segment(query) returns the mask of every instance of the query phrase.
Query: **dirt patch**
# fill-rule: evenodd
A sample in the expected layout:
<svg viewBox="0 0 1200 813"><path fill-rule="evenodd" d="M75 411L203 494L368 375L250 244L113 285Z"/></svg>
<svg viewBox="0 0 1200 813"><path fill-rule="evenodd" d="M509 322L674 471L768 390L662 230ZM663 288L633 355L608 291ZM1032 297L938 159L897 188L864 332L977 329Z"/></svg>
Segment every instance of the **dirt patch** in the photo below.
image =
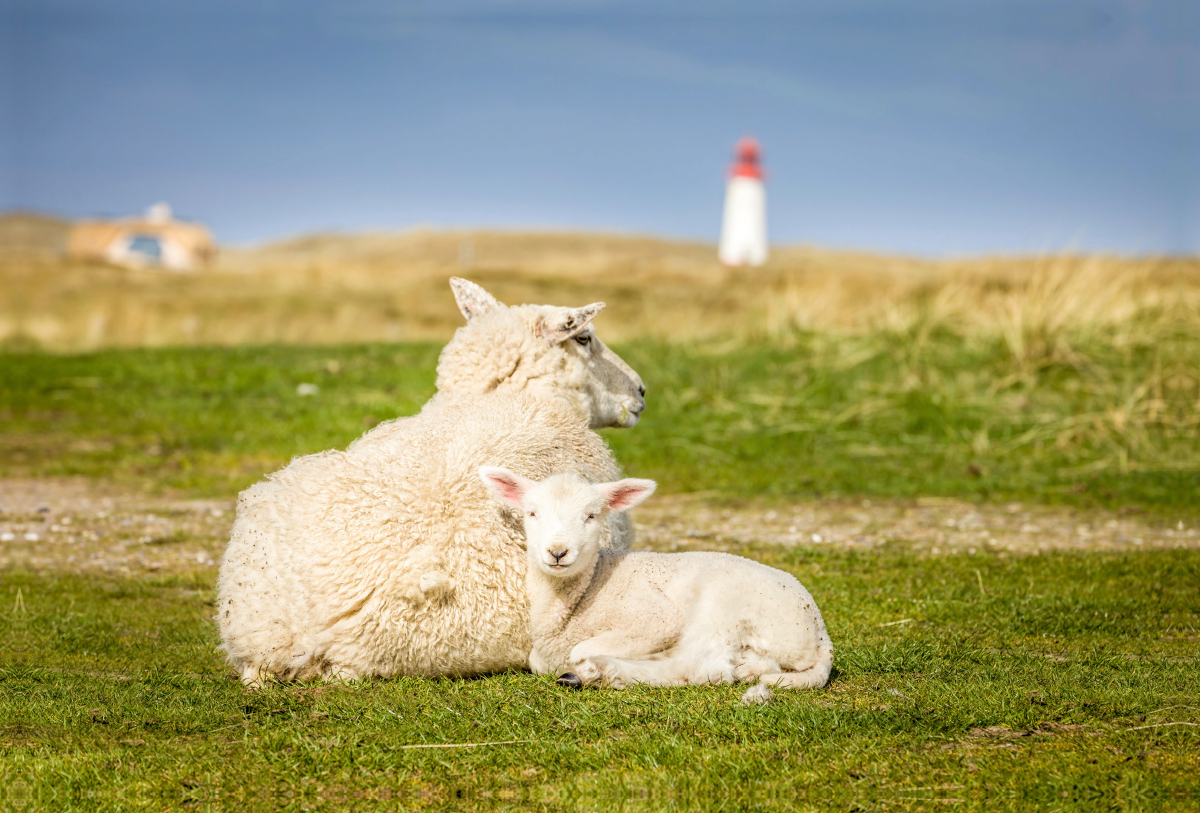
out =
<svg viewBox="0 0 1200 813"><path fill-rule="evenodd" d="M217 569L233 521L235 504L232 500L187 500L126 491L81 479L0 479L0 569L19 567L41 569L94 570L123 573L176 572Z"/></svg>
<svg viewBox="0 0 1200 813"><path fill-rule="evenodd" d="M657 497L636 512L638 547L658 550L721 549L746 544L859 547L868 548L887 543L905 544L922 555L944 555L988 549L1021 554L1060 550L1138 550L1200 546L1200 530L1182 525L1158 525L1122 513L1015 504L984 506L947 500L805 502L783 507L713 507L702 495ZM149 495L83 479L0 479L0 569L16 567L139 573L217 570L234 518L234 500L195 500Z"/></svg>
<svg viewBox="0 0 1200 813"><path fill-rule="evenodd" d="M927 554L940 555L989 549L1024 554L1062 550L1107 550L1200 547L1200 530L1193 525L1153 523L1127 512L1090 510L1013 503L1005 505L980 505L946 499L927 498L905 501L813 501L782 507L717 508L705 504L703 496L662 496L654 498L636 512L639 546L665 550L696 546L713 548L748 543L791 545L826 545L871 547L887 543L901 543Z"/></svg>

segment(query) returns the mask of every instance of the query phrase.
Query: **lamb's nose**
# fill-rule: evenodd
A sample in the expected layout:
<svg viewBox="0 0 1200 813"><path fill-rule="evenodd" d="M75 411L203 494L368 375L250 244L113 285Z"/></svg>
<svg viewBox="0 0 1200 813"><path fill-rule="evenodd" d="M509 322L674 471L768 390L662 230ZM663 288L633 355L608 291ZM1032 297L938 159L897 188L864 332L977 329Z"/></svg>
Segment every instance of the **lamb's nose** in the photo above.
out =
<svg viewBox="0 0 1200 813"><path fill-rule="evenodd" d="M640 385L638 389L639 393L640 396L644 398L646 391L646 389L644 385Z"/></svg>
<svg viewBox="0 0 1200 813"><path fill-rule="evenodd" d="M550 555L554 557L556 563L560 561L568 552L565 548L559 551L549 550Z"/></svg>

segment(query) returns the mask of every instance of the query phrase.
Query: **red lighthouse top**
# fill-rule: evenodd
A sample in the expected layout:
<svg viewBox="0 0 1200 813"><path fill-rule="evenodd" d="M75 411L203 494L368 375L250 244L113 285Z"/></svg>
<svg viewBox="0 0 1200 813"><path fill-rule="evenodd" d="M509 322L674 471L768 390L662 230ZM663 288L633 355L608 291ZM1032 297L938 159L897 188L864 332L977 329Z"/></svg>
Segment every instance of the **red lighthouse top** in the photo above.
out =
<svg viewBox="0 0 1200 813"><path fill-rule="evenodd" d="M751 136L746 136L739 140L735 148L736 159L730 170L731 177L745 177L761 179L763 175L760 159L761 155L760 147L757 141Z"/></svg>

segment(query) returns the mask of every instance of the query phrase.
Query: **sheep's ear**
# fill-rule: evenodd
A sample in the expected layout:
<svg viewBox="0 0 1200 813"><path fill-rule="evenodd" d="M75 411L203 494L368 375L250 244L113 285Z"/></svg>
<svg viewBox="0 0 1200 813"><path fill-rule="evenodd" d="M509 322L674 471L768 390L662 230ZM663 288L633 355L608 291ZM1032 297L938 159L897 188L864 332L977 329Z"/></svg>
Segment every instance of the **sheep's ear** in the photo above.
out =
<svg viewBox="0 0 1200 813"><path fill-rule="evenodd" d="M501 467L481 466L479 470L479 474L485 485L496 499L514 508L523 509L523 501L526 493L536 483Z"/></svg>
<svg viewBox="0 0 1200 813"><path fill-rule="evenodd" d="M578 308L571 309L565 308L560 309L552 315L545 318L538 326L538 333L549 341L555 343L564 341L574 336L586 328L591 322L605 307L605 303L597 302Z"/></svg>
<svg viewBox="0 0 1200 813"><path fill-rule="evenodd" d="M619 481L603 484L597 486L603 495L607 509L613 511L623 511L636 506L640 504L652 495L657 486L655 481L643 479L628 478Z"/></svg>
<svg viewBox="0 0 1200 813"><path fill-rule="evenodd" d="M465 318L469 321L501 306L500 302L479 285L461 278L451 277L450 284L457 304Z"/></svg>

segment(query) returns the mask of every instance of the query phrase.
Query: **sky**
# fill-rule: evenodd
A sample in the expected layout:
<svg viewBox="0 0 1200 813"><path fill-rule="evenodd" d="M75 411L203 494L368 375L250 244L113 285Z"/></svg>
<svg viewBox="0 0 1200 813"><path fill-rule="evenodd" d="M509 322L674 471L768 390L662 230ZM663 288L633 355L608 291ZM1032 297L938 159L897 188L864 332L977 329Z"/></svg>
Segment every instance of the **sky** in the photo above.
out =
<svg viewBox="0 0 1200 813"><path fill-rule="evenodd" d="M737 138L752 133L763 145L771 242L940 256L1072 249L1142 254L1200 252L1200 3L1112 0L842 0L838 2L669 0L431 0L424 2L273 0L0 0L0 209L25 209L72 217L129 215L165 199L180 217L205 221L223 244L252 244L315 231L409 228L413 226L575 229L639 233L716 242L726 175Z"/></svg>

